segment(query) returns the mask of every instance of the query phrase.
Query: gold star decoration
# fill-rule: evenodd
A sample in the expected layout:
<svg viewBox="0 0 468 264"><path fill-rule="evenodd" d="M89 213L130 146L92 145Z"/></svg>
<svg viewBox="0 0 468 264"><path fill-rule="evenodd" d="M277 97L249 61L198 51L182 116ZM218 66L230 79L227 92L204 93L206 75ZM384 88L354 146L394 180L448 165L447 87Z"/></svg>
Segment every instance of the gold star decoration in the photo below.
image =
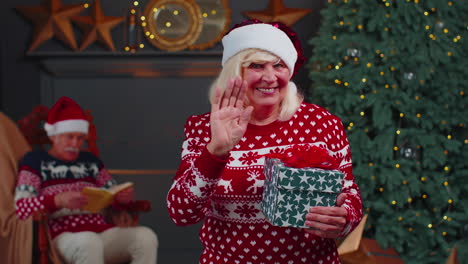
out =
<svg viewBox="0 0 468 264"><path fill-rule="evenodd" d="M82 42L80 46L80 50L84 49L97 40L98 41L109 49L115 52L115 48L110 31L124 20L124 17L104 16L100 3L100 0L95 0L93 5L92 12L90 16L80 16L72 17L72 19L83 31L84 36Z"/></svg>
<svg viewBox="0 0 468 264"><path fill-rule="evenodd" d="M274 22L278 21L283 23L288 26L291 26L306 15L310 13L312 10L308 8L291 8L285 7L282 0L270 0L269 6L266 10L262 11L247 11L243 12L244 15L252 19L257 19L263 22Z"/></svg>
<svg viewBox="0 0 468 264"><path fill-rule="evenodd" d="M17 6L16 9L29 20L34 23L34 30L32 40L28 52L35 50L39 45L48 40L55 37L63 42L74 50L77 50L77 46L72 25L70 21L70 17L78 14L84 10L84 6L82 4L68 5L62 5L61 0L45 0L46 4L37 6Z"/></svg>

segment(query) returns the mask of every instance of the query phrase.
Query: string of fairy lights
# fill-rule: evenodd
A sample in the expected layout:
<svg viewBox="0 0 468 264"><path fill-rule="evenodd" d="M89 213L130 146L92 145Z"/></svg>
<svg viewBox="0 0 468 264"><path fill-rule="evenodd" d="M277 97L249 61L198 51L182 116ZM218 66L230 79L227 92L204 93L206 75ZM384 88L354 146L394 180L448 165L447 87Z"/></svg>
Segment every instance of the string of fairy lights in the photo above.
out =
<svg viewBox="0 0 468 264"><path fill-rule="evenodd" d="M131 26L129 21L133 21L136 27L143 30L143 34L149 39L153 39L156 37L154 32L151 31L148 24L147 19L144 15L141 14L139 1L133 1L130 5L125 16L126 20L125 31ZM173 9L171 12L172 17L168 17L166 21L163 23L166 28L160 29L158 33L162 35L168 32L169 29L174 26L177 16L183 15L184 10ZM138 43L131 43L133 44L125 43L123 51L135 53L137 49L143 49L145 45L139 36L132 36L134 41L136 39ZM212 8L214 9L202 11L201 16L206 19L210 16L216 16L218 13L217 9ZM167 11L166 5L161 5L160 7L152 9L150 15L155 16L159 12L163 11ZM131 33L126 32L124 35L124 41L128 43L131 36L129 36ZM88 1L82 5L86 8L89 8L91 5Z"/></svg>
<svg viewBox="0 0 468 264"><path fill-rule="evenodd" d="M446 221L453 221L449 214L454 204L454 195L450 187L450 183L449 176L452 169L446 164L442 169L442 174L444 179L442 184L450 197L447 201L447 210L441 219L427 224L427 228L431 229L435 232L435 228L439 227ZM451 40L456 44L460 43L461 35L448 28L441 19L438 19L434 25L425 25L423 29L427 32L427 37L432 40L437 40L439 34L452 34ZM356 64L360 64L361 51L355 47L351 47L347 51L343 61ZM429 16L437 13L437 8L432 8L425 11L419 4L419 0L405 0L409 3L413 2L423 16ZM398 127L395 132L396 134L396 142L399 142L403 133L402 123L407 116L402 111L399 115ZM407 180L403 180L402 184L406 187L406 192L408 197L406 201L409 208L412 209L412 203L414 199L411 195ZM346 64L342 62L338 62L334 65L331 64L327 65L327 70L333 70L340 71ZM351 82L338 78L334 80L334 85L343 86L349 88ZM348 22L344 19L340 19L337 23L339 27L353 26L351 22ZM415 74L411 72L405 72L402 77L407 80L412 80L416 78ZM376 55L384 62L387 55L379 50L375 50ZM392 0L381 0L382 6L387 7L392 7ZM420 155L416 153L422 151L422 147L418 145L416 148L411 150L411 155ZM394 152L403 151L408 151L400 149L403 147L396 144L392 147ZM385 84L383 88L387 89L391 88L395 89L399 86L395 84ZM360 84L365 85L369 80L369 76L363 76ZM366 94L362 90L359 95L360 100L367 100ZM355 126L355 122L349 122L347 129L352 131ZM450 131L445 137L449 140L453 140L454 137ZM362 119L367 114L364 110L357 113ZM364 62L367 68L375 67L372 62ZM454 56L454 50L445 51L447 56ZM423 183L427 181L427 176L422 176L418 179ZM420 101L423 95L415 95L414 101ZM426 193L422 193L420 198L425 199L430 198ZM422 113L416 113L416 119L424 118ZM357 24L357 29L361 31L365 27L361 24ZM454 6L453 1L448 1L447 4L450 8ZM396 68L393 66L389 67L389 72L395 72ZM400 169L403 164L395 163L395 168ZM397 221L401 222L405 219L401 216L397 216ZM337 35L331 35L332 40L338 41ZM465 92L461 89L458 96L465 96ZM406 229L412 233L415 228L410 226ZM383 77L387 72L381 71L378 74ZM383 187L378 187L381 194L385 191ZM397 201L392 199L391 204L397 206ZM442 230L440 235L446 236L447 232ZM388 31L392 28L385 26L383 30ZM459 122L458 126L462 128L466 125ZM468 138L465 138L463 143L468 145ZM449 155L449 151L444 149L444 155ZM376 176L372 174L371 179L375 182ZM376 164L369 162L369 167L373 167ZM386 18L391 18L390 12L386 14ZM352 8L353 13L357 13L358 9ZM419 80L420 84L425 84L425 80ZM379 90L375 89L371 92L377 94ZM342 0L345 4L352 0ZM442 124L447 124L447 120L442 120ZM420 212L415 212L415 216L420 216ZM328 0L329 4L337 0ZM439 208L432 208L435 213ZM364 132L368 133L369 131L366 127ZM365 209L369 212L370 208ZM402 102L396 102L397 105ZM316 67L321 67L317 64Z"/></svg>
<svg viewBox="0 0 468 264"><path fill-rule="evenodd" d="M139 1L134 1L129 7L126 14L126 23L127 23L125 31L124 38L125 44L124 51L134 53L139 49L143 49L145 46L143 42L142 43L140 28L146 26L146 17L141 15L141 14Z"/></svg>
<svg viewBox="0 0 468 264"><path fill-rule="evenodd" d="M140 26L146 26L145 17L141 15L139 7L139 1L134 1L130 6L125 14L125 19L126 27L124 30L124 39L125 45L123 49L125 51L134 53L137 49L141 49L145 46L141 39L137 34L139 34L138 30ZM88 2L83 3L84 8L87 9L91 7L90 0L85 0ZM134 27L135 32L127 32L131 26L135 26ZM129 43L129 38L134 37L133 41L135 41L138 43ZM132 33L136 36L131 36Z"/></svg>
<svg viewBox="0 0 468 264"><path fill-rule="evenodd" d="M154 7L151 11L149 15L153 17L157 16L158 12L167 11L170 13L170 16L165 18L167 19L162 23L165 28L162 28L157 32L162 35L167 34L172 27L176 26L177 21L180 21L176 18L185 15L186 11L182 9L175 8L175 9L171 8L170 11L164 4L159 7ZM143 29L144 34L147 38L152 39L156 38L155 32L151 31L147 22L147 17L138 15L141 22L140 24ZM215 16L219 13L215 8L208 11L202 11L201 16L205 19L209 17L210 15ZM136 7L139 5L138 1L134 1L133 5ZM134 14L137 12L135 7L135 9L131 9L131 13ZM140 48L143 48L143 44L140 44ZM126 47L125 49L127 52L128 50Z"/></svg>

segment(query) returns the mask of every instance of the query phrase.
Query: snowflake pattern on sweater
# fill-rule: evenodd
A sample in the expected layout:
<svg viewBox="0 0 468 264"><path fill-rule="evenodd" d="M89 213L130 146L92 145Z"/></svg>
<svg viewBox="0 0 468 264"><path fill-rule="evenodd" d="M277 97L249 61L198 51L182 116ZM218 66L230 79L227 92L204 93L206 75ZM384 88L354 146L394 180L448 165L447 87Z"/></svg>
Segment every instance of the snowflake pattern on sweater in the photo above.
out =
<svg viewBox="0 0 468 264"><path fill-rule="evenodd" d="M344 174L342 193L348 193L344 206L348 212L346 228L342 232L343 236L352 231L362 218L362 203L359 189L352 174L352 164L350 148L341 120L318 105L303 103L290 120L282 122L277 121L265 126L248 125L246 132L240 141L231 151L228 160L221 160L207 152L206 146L210 139L210 114L191 116L187 121L185 127L186 140L182 144L181 163L167 198L167 204L170 216L177 225L185 226L204 220L199 236L205 248L200 258L200 263L214 263L262 264L285 263L291 264L306 263L340 263L334 240L317 237L306 232L302 228L278 227L270 224L261 210L262 193L265 177L263 173L264 159L263 155L270 153L280 153L289 147L298 144L309 144L327 149L330 154L339 161L339 168Z"/></svg>
<svg viewBox="0 0 468 264"><path fill-rule="evenodd" d="M100 214L96 214L76 209L72 210L64 208L60 209L56 207L54 200L54 196L59 193L69 191L81 191L84 187L89 186L108 188L116 183L105 169L101 161L91 153L82 151L76 161L70 162L66 162L55 158L44 151L33 151L26 154L21 161L19 165L19 172L15 195L16 214L19 219L26 219L35 213L44 213L48 214L48 226L51 237L54 238L63 232L77 232L86 231L101 232L114 226L105 221L104 215Z"/></svg>

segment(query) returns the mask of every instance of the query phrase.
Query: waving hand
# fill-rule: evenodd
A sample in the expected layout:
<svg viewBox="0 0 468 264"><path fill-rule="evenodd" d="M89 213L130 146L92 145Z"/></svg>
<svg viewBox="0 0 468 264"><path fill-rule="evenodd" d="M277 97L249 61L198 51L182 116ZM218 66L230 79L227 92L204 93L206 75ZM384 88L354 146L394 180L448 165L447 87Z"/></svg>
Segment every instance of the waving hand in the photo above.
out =
<svg viewBox="0 0 468 264"><path fill-rule="evenodd" d="M228 85L222 96L219 87L217 87L214 100L211 107L211 117L210 121L211 131L211 141L207 146L208 151L212 154L219 157L226 157L231 149L236 145L245 133L253 108L252 106L244 107L244 102L246 86L246 82L239 77L237 77L229 81Z"/></svg>

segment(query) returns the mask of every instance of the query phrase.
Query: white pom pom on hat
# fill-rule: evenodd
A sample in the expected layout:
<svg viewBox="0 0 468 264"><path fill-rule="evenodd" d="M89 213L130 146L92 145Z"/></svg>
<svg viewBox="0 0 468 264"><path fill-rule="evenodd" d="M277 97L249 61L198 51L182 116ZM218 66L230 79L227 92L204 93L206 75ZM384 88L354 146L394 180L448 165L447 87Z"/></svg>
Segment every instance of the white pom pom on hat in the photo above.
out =
<svg viewBox="0 0 468 264"><path fill-rule="evenodd" d="M88 134L89 123L84 112L81 108L75 101L68 97L61 97L49 111L46 122L44 126L48 136L51 136L63 133L74 132L78 132Z"/></svg>

